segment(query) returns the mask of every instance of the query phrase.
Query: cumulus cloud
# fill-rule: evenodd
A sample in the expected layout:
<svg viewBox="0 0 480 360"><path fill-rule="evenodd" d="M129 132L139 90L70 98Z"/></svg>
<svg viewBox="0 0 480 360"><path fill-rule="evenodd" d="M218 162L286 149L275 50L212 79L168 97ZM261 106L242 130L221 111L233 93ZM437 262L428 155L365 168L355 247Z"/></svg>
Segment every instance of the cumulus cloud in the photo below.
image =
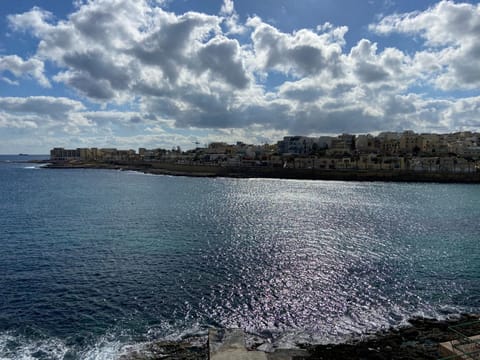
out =
<svg viewBox="0 0 480 360"><path fill-rule="evenodd" d="M236 11L235 12L234 4L233 0L224 0L220 10L220 14L224 19L225 24L227 28L227 34L243 34L248 30L245 26L239 23L239 17Z"/></svg>
<svg viewBox="0 0 480 360"><path fill-rule="evenodd" d="M111 111L104 110L100 111L83 111L78 114L90 122L94 122L97 126L101 127L108 126L106 127L117 126L130 127L139 124L149 124L150 122L147 116L138 112L130 111Z"/></svg>
<svg viewBox="0 0 480 360"><path fill-rule="evenodd" d="M25 61L20 57L16 55L10 55L8 56L0 56L0 74L8 72L16 77L29 77L35 79L38 83L44 87L51 87L49 82L44 73L44 66L43 62L35 58L31 58ZM19 84L12 80L7 78L3 78L5 82L16 85Z"/></svg>
<svg viewBox="0 0 480 360"><path fill-rule="evenodd" d="M16 14L8 15L8 19L11 27L15 30L20 31L31 31L35 36L40 37L46 34L49 30L51 28L48 21L53 20L53 14L38 7L34 7L29 11L25 13L21 14Z"/></svg>
<svg viewBox="0 0 480 360"><path fill-rule="evenodd" d="M287 129L300 129L300 117L294 114L300 108L296 103L265 91L255 80L256 74L273 70L297 76L300 81L302 77L316 78L322 75L341 78L343 73L342 49L346 27L337 28L327 26L317 32L304 29L291 34L281 32L256 17L247 21L251 31L252 47L241 45L238 40L228 36L230 30L223 34L221 24L227 18L236 17L233 1L224 1L219 16L190 12L178 15L168 12L145 1L134 2L123 0L108 1L99 0L78 4L78 9L65 21L55 21L51 15L36 8L24 14L10 16L9 20L15 29L30 31L39 38L38 55L52 61L62 70L52 78L73 88L91 100L105 103L138 100L148 113L157 118L174 120L177 127L210 128L241 128L257 124L264 128ZM321 120L314 128L321 128ZM315 116L312 110L307 112L311 116ZM120 27L123 34L117 34Z"/></svg>
<svg viewBox="0 0 480 360"><path fill-rule="evenodd" d="M384 18L377 24L370 25L370 29L380 34L387 35L393 33L399 33L416 36L423 39L426 49L416 54L419 61L429 56L439 68L440 73L431 81L439 88L445 90L462 88L467 89L474 89L480 87L480 64L478 60L480 53L480 46L478 42L480 35L480 4L457 3L444 0L422 12L415 12L391 15Z"/></svg>
<svg viewBox="0 0 480 360"><path fill-rule="evenodd" d="M329 71L338 75L339 71L338 63L342 51L341 47L342 43L342 38L332 40L331 34L319 34L307 29L302 29L291 34L282 33L274 27L264 22L259 17L255 17L248 20L247 24L254 29L251 36L259 70L264 71L269 71L273 70L288 74L292 74L298 77L309 76L315 76L325 71Z"/></svg>
<svg viewBox="0 0 480 360"><path fill-rule="evenodd" d="M233 0L224 0L224 1L221 7L220 14L226 16L232 15L235 11L234 7L234 3Z"/></svg>
<svg viewBox="0 0 480 360"><path fill-rule="evenodd" d="M210 71L215 78L217 76L224 80L235 88L241 89L246 88L250 80L242 61L240 54L241 50L238 41L222 37L216 37L201 47L198 53L198 58L201 71L204 70Z"/></svg>
<svg viewBox="0 0 480 360"><path fill-rule="evenodd" d="M194 60L197 56L203 42L210 33L215 33L220 31L219 25L220 19L214 16L196 13L187 13L178 17L174 15L159 10L155 12L158 17L159 24L150 32L146 33L141 41L137 42L132 48L131 51L135 59L139 60L144 66L151 66L161 71L160 75L163 81L175 84L179 81L184 82L189 81L192 75L192 68L197 66Z"/></svg>
<svg viewBox="0 0 480 360"><path fill-rule="evenodd" d="M33 78L43 85L48 86L44 63L48 62L53 71L48 78L76 91L84 103L93 102L101 104L103 111L92 111L80 102L63 98L4 98L0 100L1 118L0 126L14 126L52 132L68 132L91 140L106 139L117 144L132 144L128 139L165 141L168 136L178 136L179 144L193 143L190 138L177 135L184 129L194 132L200 141L210 139L237 140L276 141L281 134L310 134L415 129L421 131L474 127L479 123L474 115L478 108L478 98L458 99L429 95L432 86L442 90L477 89L480 85L479 5L443 1L423 11L386 16L370 26L370 30L387 37L395 32L421 40L418 50L385 47L365 37L354 44L346 44L347 27L324 23L312 28L285 32L254 15L241 25L232 0L224 0L218 14L191 12L180 14L167 11L168 1L92 0L76 2L75 9L66 19L60 20L40 8L7 16L11 29L17 32L28 32L37 38L38 46L34 55L27 61L15 55L1 57L0 71L4 81L12 83L25 76ZM123 111L105 110L121 104ZM272 77L278 86L267 85Z"/></svg>
<svg viewBox="0 0 480 360"><path fill-rule="evenodd" d="M405 88L410 82L414 80L417 75L412 68L411 59L398 49L392 48L386 48L381 53L377 53L377 45L366 39L361 39L358 44L351 49L349 56L349 60L353 66L353 71L360 84L365 83L390 83L397 88L397 91Z"/></svg>
<svg viewBox="0 0 480 360"><path fill-rule="evenodd" d="M44 116L48 116L55 119L59 119L71 112L76 112L85 109L84 105L77 101L66 98L59 98L43 96L37 96L33 97L28 97L24 98L18 97L4 97L0 98L0 109L5 112L24 114L32 114Z"/></svg>
<svg viewBox="0 0 480 360"><path fill-rule="evenodd" d="M116 111L112 110L90 111L81 102L65 98L60 98L41 96L24 98L20 97L0 97L0 129L1 148L7 151L7 145L12 142L17 145L25 143L25 149L33 146L44 151L55 146L66 146L75 147L114 146L110 142L114 138L130 137L135 138L144 128L152 125L152 121L147 115L133 111ZM32 139L27 145L22 139L26 136Z"/></svg>
<svg viewBox="0 0 480 360"><path fill-rule="evenodd" d="M61 73L54 77L55 81L63 82L78 90L83 94L90 98L98 100L108 100L113 98L117 95L116 92L128 90L131 80L131 73L133 69L125 65L120 64L120 60L114 61L104 52L96 50L86 50L80 53L71 52L64 54L62 60L71 70Z"/></svg>
<svg viewBox="0 0 480 360"><path fill-rule="evenodd" d="M464 3L456 4L454 1L444 0L434 6L422 12L417 11L409 13L400 14L396 14L384 17L378 24L370 25L370 28L379 33L388 34L388 33L399 32L414 35L418 34L426 40L426 44L432 46L443 46L449 44L457 44L463 39L470 39L471 37L480 36L480 5L475 5Z"/></svg>
<svg viewBox="0 0 480 360"><path fill-rule="evenodd" d="M0 128L11 129L22 129L34 131L36 135L30 135L36 138L54 134L64 136L71 133L80 132L82 128L88 128L93 125L77 114L85 109L84 105L80 102L66 98L59 98L43 96L33 96L24 98L20 97L0 97ZM6 134L12 135L5 131L3 132Z"/></svg>

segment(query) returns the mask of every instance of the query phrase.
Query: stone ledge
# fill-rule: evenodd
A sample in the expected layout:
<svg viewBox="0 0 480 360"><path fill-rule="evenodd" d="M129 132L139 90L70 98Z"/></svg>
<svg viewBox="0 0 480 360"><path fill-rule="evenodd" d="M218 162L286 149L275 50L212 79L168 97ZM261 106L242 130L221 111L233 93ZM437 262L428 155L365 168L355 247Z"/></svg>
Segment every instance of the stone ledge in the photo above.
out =
<svg viewBox="0 0 480 360"><path fill-rule="evenodd" d="M476 359L480 358L480 335L476 335L468 338L471 342L461 342L457 340L450 341L444 342L439 344L439 352L442 357L458 356L459 359ZM469 354L471 353L476 354L473 356L468 356L463 354Z"/></svg>

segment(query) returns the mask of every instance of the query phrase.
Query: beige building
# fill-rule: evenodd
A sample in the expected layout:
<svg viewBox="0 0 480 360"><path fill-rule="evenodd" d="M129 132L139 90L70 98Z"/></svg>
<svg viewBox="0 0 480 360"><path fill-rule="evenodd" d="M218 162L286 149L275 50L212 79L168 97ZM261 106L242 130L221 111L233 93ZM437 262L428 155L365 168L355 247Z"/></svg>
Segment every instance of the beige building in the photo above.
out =
<svg viewBox="0 0 480 360"><path fill-rule="evenodd" d="M439 152L440 144L440 135L436 134L422 134L420 137L421 145L420 147L422 152L429 154L436 154Z"/></svg>
<svg viewBox="0 0 480 360"><path fill-rule="evenodd" d="M409 130L402 133L399 140L400 144L399 143L400 148L399 149L401 153L405 153L409 154L414 152L414 150L421 150L422 143L422 139L420 135L413 132L413 131Z"/></svg>
<svg viewBox="0 0 480 360"><path fill-rule="evenodd" d="M376 147L377 140L375 137L369 134L365 134L367 135L358 135L356 138L355 144L356 146L356 150L360 153L369 153L376 152L378 149L377 145Z"/></svg>

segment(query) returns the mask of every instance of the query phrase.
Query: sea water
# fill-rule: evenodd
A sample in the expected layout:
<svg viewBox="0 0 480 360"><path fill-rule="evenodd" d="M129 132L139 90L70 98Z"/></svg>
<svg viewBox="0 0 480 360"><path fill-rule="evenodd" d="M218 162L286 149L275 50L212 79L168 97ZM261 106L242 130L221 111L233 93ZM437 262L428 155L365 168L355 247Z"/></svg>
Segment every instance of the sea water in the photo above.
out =
<svg viewBox="0 0 480 360"><path fill-rule="evenodd" d="M403 324L412 316L442 317L480 310L480 185L242 179L153 176L135 172L83 169L55 170L3 156L0 160L0 359L111 359L146 341L158 338L174 339L190 333L202 332L209 327L240 327L252 332L271 335L284 342L306 341L317 342L341 341L349 337Z"/></svg>

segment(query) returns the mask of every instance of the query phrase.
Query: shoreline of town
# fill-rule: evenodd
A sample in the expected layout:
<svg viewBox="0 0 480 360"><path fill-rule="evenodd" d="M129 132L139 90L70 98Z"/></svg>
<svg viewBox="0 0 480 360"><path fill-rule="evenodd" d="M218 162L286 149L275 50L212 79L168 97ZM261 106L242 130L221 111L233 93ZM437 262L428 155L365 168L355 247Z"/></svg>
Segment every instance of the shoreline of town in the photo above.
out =
<svg viewBox="0 0 480 360"><path fill-rule="evenodd" d="M402 132L384 132L374 136L369 134L363 135L342 134L337 136L308 137L304 136L287 136L273 144L248 144L238 141L233 144L222 142L214 142L185 151L178 146L171 149L157 148L149 149L141 147L137 151L132 149L102 148L95 147L68 149L57 147L50 150L50 160L55 164L51 167L107 167L136 168L144 172L191 176L254 177L329 180L385 181L412 182L450 182L475 183L480 182L480 133L467 131L445 134L418 134L411 131Z"/></svg>
<svg viewBox="0 0 480 360"><path fill-rule="evenodd" d="M44 168L55 169L77 169L81 168L96 169L109 169L129 171L136 171L151 174L162 175L198 177L258 178L313 180L360 181L407 182L446 183L470 183L475 184L480 183L480 172L463 173L441 172L425 172L402 170L321 169L289 168L266 166L226 166L206 164L191 164L155 161L146 162L134 161L111 161L107 162L97 161L85 161L75 160L73 161L48 161Z"/></svg>

